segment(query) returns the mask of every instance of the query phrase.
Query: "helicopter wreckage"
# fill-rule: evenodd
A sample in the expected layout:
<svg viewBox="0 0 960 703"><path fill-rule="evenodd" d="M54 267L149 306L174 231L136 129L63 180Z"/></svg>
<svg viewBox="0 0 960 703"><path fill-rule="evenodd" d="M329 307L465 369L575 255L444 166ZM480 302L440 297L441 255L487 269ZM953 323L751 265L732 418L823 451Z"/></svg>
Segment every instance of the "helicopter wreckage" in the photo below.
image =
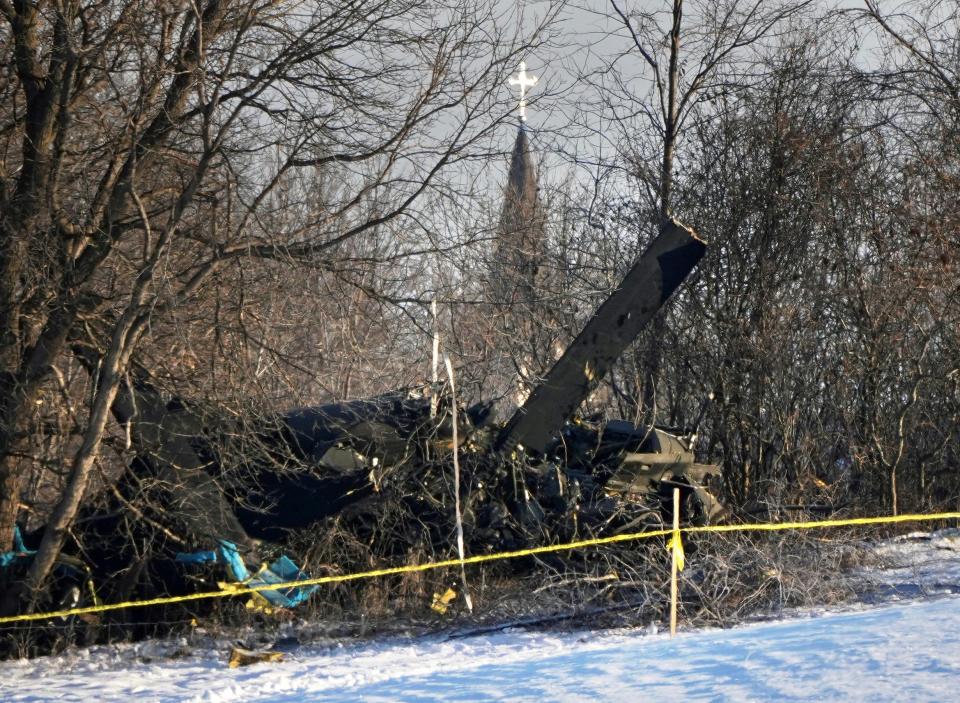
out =
<svg viewBox="0 0 960 703"><path fill-rule="evenodd" d="M212 562L233 581L259 586L302 579L320 569L349 569L374 558L397 562L450 550L454 532L452 455L456 451L460 466L462 523L467 553L477 554L644 529L671 518L673 488L681 488L682 519L700 523L717 519L723 510L710 488L720 477L720 466L696 463L693 452L694 434L640 427L625 421L594 422L575 417L578 410L621 354L697 265L706 246L690 229L670 221L523 404L504 425L490 422L490 403L462 407L445 391L432 386L365 399L302 409L247 425L211 422L210 415L182 400L165 396L143 376L120 390L113 407L114 418L127 427L138 456L112 490L110 506L89 506L74 527L74 556L60 561L61 576L74 574L71 605L84 597L88 577L108 600L185 592L201 588L196 574ZM331 535L351 535L358 564L330 564L331 552L308 552L302 571L282 551L291 549L298 535L311 545ZM292 608L311 595L309 587L262 591L272 606ZM7 565L27 562L43 528L18 539ZM456 421L458 446L452 446Z"/></svg>

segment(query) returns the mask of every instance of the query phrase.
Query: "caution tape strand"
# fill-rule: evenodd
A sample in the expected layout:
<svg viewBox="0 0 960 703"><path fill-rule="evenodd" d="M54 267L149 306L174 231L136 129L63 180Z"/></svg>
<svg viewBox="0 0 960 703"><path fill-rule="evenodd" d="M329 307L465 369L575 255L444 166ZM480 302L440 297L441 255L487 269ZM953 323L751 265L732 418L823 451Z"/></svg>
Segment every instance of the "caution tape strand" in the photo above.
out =
<svg viewBox="0 0 960 703"><path fill-rule="evenodd" d="M236 587L204 592L74 608L55 611L0 617L0 624L39 620L112 611L140 607L196 601L300 587L338 583L492 562L660 537L675 534L671 528L650 531L636 532L475 556L372 570L347 574L333 575L283 583ZM708 533L767 532L853 526L874 525L960 519L960 511L934 514L919 514L796 522L681 527L680 532L689 534Z"/></svg>

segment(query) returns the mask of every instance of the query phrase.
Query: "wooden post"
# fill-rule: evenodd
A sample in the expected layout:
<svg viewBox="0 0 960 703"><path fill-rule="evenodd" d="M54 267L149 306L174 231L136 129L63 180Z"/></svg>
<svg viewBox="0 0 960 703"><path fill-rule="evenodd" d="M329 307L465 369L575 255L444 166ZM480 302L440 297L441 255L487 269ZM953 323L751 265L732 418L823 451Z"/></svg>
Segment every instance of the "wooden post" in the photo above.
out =
<svg viewBox="0 0 960 703"><path fill-rule="evenodd" d="M670 629L671 637L675 636L677 623L678 578L677 550L675 546L671 550L671 595L670 618ZM679 536L680 492L680 488L673 488L673 529L672 540L677 540Z"/></svg>

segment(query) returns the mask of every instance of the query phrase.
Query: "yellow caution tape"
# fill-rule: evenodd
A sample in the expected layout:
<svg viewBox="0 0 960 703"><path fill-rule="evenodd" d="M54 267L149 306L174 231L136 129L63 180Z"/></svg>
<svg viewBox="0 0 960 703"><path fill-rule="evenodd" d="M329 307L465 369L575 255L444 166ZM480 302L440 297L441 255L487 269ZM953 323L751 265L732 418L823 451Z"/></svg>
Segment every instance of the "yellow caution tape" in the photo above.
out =
<svg viewBox="0 0 960 703"><path fill-rule="evenodd" d="M245 605L246 609L251 611L269 615L273 614L276 609L263 595L255 591L251 592L247 585L251 582L253 578L261 573L268 567L265 563L258 572L252 575L240 582L228 582L218 581L217 586L224 595L244 595L250 592L251 596Z"/></svg>
<svg viewBox="0 0 960 703"><path fill-rule="evenodd" d="M354 573L321 577L284 583L253 586L234 584L220 590L109 604L102 604L49 612L0 617L0 624L39 620L140 607L195 601L305 586L337 583L491 562L652 538L673 535L674 529L664 529L642 532L626 533L611 536L484 555L386 568ZM874 525L945 520L960 520L960 511L934 514L913 514L893 516L797 522L707 526L681 528L680 533L701 533L766 532L852 526Z"/></svg>
<svg viewBox="0 0 960 703"><path fill-rule="evenodd" d="M678 531L672 535L665 548L670 552L671 552L679 571L684 571L685 559L682 541L679 531Z"/></svg>

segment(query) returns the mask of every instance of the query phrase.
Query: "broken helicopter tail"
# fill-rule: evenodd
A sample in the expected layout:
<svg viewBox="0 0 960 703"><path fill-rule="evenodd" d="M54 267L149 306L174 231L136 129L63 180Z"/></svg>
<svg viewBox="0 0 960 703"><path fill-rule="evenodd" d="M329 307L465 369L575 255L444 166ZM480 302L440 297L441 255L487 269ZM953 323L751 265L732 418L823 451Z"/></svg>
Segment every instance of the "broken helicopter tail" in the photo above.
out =
<svg viewBox="0 0 960 703"><path fill-rule="evenodd" d="M612 366L704 256L706 245L692 230L671 219L662 226L659 234L627 274L617 289L600 307L577 337L503 428L496 440L495 449L507 453L517 447L543 455L549 443L596 387Z"/></svg>

